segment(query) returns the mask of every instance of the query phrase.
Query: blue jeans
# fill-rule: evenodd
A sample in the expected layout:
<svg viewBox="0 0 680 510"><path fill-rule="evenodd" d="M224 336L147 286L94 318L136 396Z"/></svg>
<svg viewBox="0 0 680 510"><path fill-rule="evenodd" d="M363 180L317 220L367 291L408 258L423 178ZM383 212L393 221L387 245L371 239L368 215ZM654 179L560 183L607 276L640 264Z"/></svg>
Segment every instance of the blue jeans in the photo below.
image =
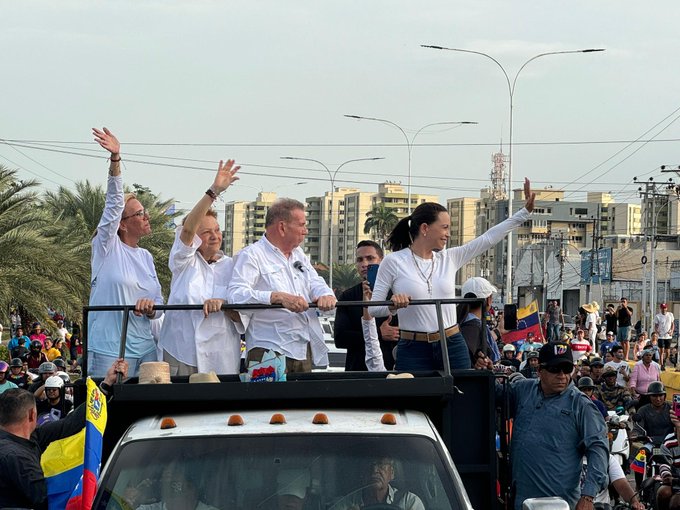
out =
<svg viewBox="0 0 680 510"><path fill-rule="evenodd" d="M551 324L553 323L548 323L548 328L547 332L548 340L553 342L557 342L561 340L560 336L560 332L561 324L559 323Z"/></svg>
<svg viewBox="0 0 680 510"><path fill-rule="evenodd" d="M94 377L104 377L111 366L118 358L118 356L113 356L92 352L88 352L88 375ZM125 360L129 364L128 377L132 377L137 376L138 370L140 365L145 362L151 362L158 361L156 351L154 350L140 358L132 358L126 357Z"/></svg>
<svg viewBox="0 0 680 510"><path fill-rule="evenodd" d="M442 351L440 342L431 343L422 341L399 339L397 346L397 357L395 365L395 370L400 371L420 371L443 370L443 366ZM452 370L459 369L471 369L471 363L469 350L462 334L457 333L447 338L447 348L450 365Z"/></svg>
<svg viewBox="0 0 680 510"><path fill-rule="evenodd" d="M616 338L619 343L624 342L628 342L630 337L630 332L631 326L620 326L617 330L617 334Z"/></svg>

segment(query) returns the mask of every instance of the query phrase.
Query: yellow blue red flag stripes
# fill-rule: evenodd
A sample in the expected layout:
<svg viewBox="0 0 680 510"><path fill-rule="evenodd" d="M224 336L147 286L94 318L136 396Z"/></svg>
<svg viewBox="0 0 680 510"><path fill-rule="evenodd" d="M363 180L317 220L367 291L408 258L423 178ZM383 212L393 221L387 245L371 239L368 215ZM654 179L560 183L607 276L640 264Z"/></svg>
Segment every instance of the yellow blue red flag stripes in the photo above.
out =
<svg viewBox="0 0 680 510"><path fill-rule="evenodd" d="M51 443L42 455L41 464L46 477L49 509L90 510L95 495L101 460L102 440L107 420L106 399L94 382L88 378L87 383L86 420L84 429L72 436Z"/></svg>
<svg viewBox="0 0 680 510"><path fill-rule="evenodd" d="M538 309L538 304L535 299L527 306L522 308L518 308L517 313L517 329L509 332L502 336L502 340L506 344L525 340L528 332L533 332L536 339L541 340L543 336L540 324L540 319Z"/></svg>

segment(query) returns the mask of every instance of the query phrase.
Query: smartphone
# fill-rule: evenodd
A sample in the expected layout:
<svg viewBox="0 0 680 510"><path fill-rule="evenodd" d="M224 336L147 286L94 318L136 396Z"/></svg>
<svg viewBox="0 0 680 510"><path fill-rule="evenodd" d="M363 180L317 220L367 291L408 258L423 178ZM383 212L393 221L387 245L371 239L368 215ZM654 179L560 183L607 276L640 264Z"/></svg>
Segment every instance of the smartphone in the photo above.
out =
<svg viewBox="0 0 680 510"><path fill-rule="evenodd" d="M516 330L518 326L517 313L517 304L505 304L504 307L504 329L509 330Z"/></svg>
<svg viewBox="0 0 680 510"><path fill-rule="evenodd" d="M376 280L379 264L369 264L367 268L367 280L369 284L371 291L373 291Z"/></svg>
<svg viewBox="0 0 680 510"><path fill-rule="evenodd" d="M676 393L674 393L672 398L673 404L673 411L676 417L680 419L680 394Z"/></svg>

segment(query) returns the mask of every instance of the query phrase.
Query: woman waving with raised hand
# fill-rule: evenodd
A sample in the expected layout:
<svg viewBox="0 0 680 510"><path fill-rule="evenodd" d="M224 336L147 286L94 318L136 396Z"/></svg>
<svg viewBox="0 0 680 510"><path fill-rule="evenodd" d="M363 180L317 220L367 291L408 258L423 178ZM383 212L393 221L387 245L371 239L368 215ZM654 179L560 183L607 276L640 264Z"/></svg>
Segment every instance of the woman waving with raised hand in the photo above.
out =
<svg viewBox="0 0 680 510"><path fill-rule="evenodd" d="M240 338L231 320L220 309L226 298L226 290L230 280L234 262L221 251L222 235L215 211L211 208L216 198L240 177L236 175L240 167L235 165L233 159L220 163L213 183L178 227L169 260L169 267L172 273L172 282L168 304L187 304L204 303L204 311L166 311L160 337L160 345L163 350L163 360L170 364L171 375L189 375L193 373L214 371L220 374L238 374L240 362Z"/></svg>
<svg viewBox="0 0 680 510"><path fill-rule="evenodd" d="M128 324L125 358L129 365L129 376L136 376L139 365L145 361L156 361L156 349L151 332L149 320L155 317L154 305L163 303L160 286L151 253L139 246L139 240L152 233L147 211L133 193L124 194L120 166L121 158L119 141L106 127L101 130L93 128L94 139L111 154L104 210L92 241L90 305L135 305L135 311ZM102 378L119 355L123 312L91 312L88 334L88 375Z"/></svg>
<svg viewBox="0 0 680 510"><path fill-rule="evenodd" d="M396 225L387 241L393 253L386 256L380 265L372 297L373 301L386 301L389 291L393 293L391 307L370 307L369 311L374 317L387 315L394 310L398 310L400 330L395 368L399 371L420 371L439 370L443 368L441 353L439 326L434 305L407 306L411 299L451 299L456 297L455 282L458 269L475 257L483 253L501 241L510 232L529 219L534 206L535 194L531 192L529 179L525 179L524 192L526 200L525 207L512 216L475 239L461 246L446 248L450 233L450 218L446 208L437 203L423 203ZM441 305L451 369L472 368L466 343L459 330L455 304Z"/></svg>

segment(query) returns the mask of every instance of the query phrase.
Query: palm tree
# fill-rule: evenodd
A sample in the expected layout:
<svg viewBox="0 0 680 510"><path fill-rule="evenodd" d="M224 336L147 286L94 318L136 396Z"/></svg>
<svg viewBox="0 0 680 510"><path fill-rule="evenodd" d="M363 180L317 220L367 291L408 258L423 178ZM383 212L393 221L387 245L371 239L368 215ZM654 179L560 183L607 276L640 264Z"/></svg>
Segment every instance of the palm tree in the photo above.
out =
<svg viewBox="0 0 680 510"><path fill-rule="evenodd" d="M77 265L73 264L69 252L45 234L47 227L55 221L41 208L38 193L32 190L39 184L35 180L22 181L17 178L16 172L0 165L0 261L0 309L8 309L13 305L19 305L32 316L46 320L47 305L63 310L72 316L77 316L80 312L82 296L88 287L88 275Z"/></svg>
<svg viewBox="0 0 680 510"><path fill-rule="evenodd" d="M364 225L364 234L373 233L373 238L377 240L382 248L385 240L396 225L399 219L392 209L387 207L384 203L377 203L371 210L366 213L367 218Z"/></svg>
<svg viewBox="0 0 680 510"><path fill-rule="evenodd" d="M334 291L337 297L338 296L347 289L357 285L361 280L356 271L354 264L333 264L333 281ZM318 269L317 272L321 276L328 282L329 278L329 273L328 269Z"/></svg>

